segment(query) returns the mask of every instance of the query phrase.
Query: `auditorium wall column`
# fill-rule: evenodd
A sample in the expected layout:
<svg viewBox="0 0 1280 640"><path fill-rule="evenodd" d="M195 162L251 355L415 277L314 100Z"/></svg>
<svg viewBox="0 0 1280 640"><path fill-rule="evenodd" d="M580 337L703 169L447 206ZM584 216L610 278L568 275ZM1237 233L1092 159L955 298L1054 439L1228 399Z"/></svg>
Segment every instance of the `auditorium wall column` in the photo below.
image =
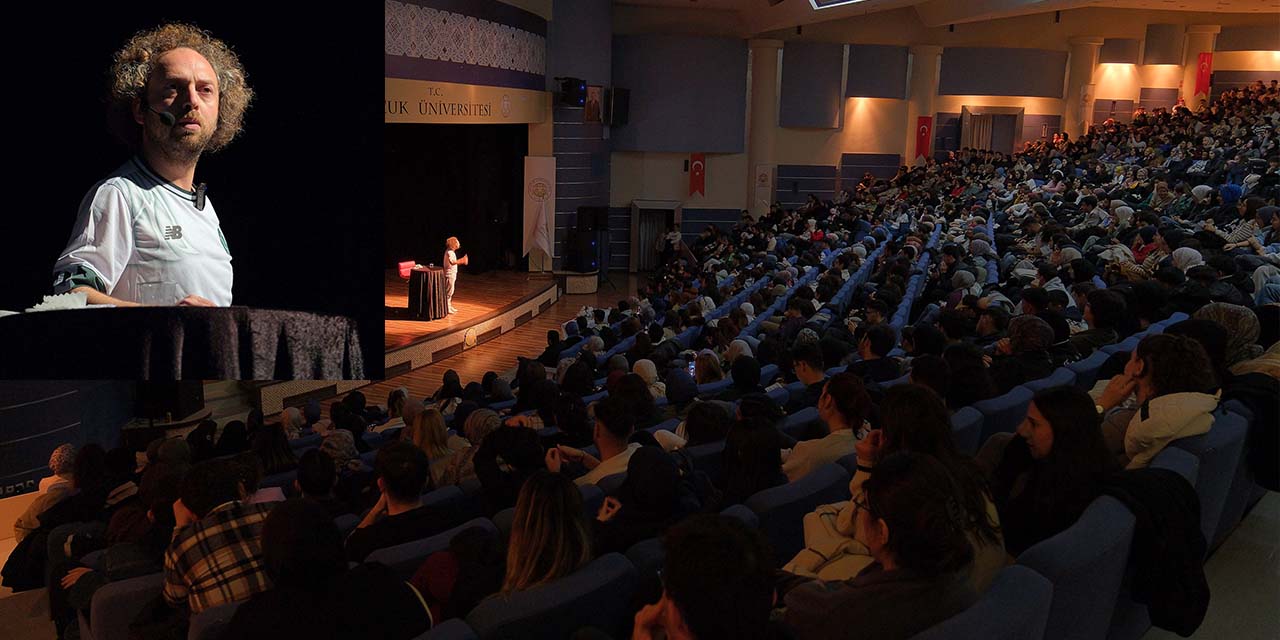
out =
<svg viewBox="0 0 1280 640"><path fill-rule="evenodd" d="M1064 106L1063 130L1074 139L1083 135L1088 129L1092 117L1093 103L1095 96L1093 88L1095 71L1103 38L1096 36L1076 36L1069 39L1070 44L1066 91Z"/></svg>
<svg viewBox="0 0 1280 640"><path fill-rule="evenodd" d="M1202 99L1207 99L1208 95L1196 96L1195 92L1199 58L1199 53L1212 53L1215 48L1217 34L1221 31L1221 25L1187 25L1186 30L1186 43L1184 49L1184 70L1180 94L1188 108L1195 110Z"/></svg>
<svg viewBox="0 0 1280 640"><path fill-rule="evenodd" d="M908 83L906 136L902 154L903 164L911 165L915 164L918 117L923 116L935 117L934 102L937 91L939 75L939 60L944 48L936 45L910 45L909 50L911 57ZM934 142L930 139L930 149ZM938 126L935 121L931 127Z"/></svg>
<svg viewBox="0 0 1280 640"><path fill-rule="evenodd" d="M783 41L772 39L754 39L749 41L751 78L749 87L748 124L749 129L747 145L748 160L747 167L748 175L746 200L753 215L758 217L767 213L772 198L775 163L775 146L778 124L778 105L779 75L778 52L783 48ZM761 177L761 168L767 168L768 184L756 186Z"/></svg>

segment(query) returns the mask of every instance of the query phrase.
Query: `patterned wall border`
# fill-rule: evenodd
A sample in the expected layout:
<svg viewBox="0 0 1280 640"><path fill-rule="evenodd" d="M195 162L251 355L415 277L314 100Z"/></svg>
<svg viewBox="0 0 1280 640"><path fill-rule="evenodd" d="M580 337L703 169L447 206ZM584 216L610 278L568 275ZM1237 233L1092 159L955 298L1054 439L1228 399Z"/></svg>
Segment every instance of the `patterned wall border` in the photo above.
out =
<svg viewBox="0 0 1280 640"><path fill-rule="evenodd" d="M545 20L539 33L527 22L476 11L486 5L479 3L466 14L448 10L456 7L447 2L436 8L395 0L384 0L384 34L385 76L390 77L524 88L539 90L545 89L546 50Z"/></svg>
<svg viewBox="0 0 1280 640"><path fill-rule="evenodd" d="M271 416L280 412L288 405L303 404L297 400L318 391L327 390L331 392L323 394L325 398L345 393L354 389L368 385L373 381L365 380L350 380L336 381L314 380L298 380L296 381L284 381L260 387L257 391L259 395L260 406L264 416Z"/></svg>

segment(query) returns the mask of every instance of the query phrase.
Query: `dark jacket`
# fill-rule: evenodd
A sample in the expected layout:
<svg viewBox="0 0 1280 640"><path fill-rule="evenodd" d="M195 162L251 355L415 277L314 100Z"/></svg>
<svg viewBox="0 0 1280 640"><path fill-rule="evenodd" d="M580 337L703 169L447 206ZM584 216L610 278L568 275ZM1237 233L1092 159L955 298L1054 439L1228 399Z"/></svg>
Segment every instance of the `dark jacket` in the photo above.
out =
<svg viewBox="0 0 1280 640"><path fill-rule="evenodd" d="M1200 527L1200 503L1192 485L1178 473L1166 469L1146 468L1116 473L1104 486L1103 492L1122 501L1137 518L1130 558L1133 574L1131 593L1134 601L1146 605L1153 625L1176 633L1184 637L1190 636L1202 623L1209 604L1209 590L1203 566L1207 545Z"/></svg>
<svg viewBox="0 0 1280 640"><path fill-rule="evenodd" d="M778 585L778 592L786 606L784 619L800 639L854 637L865 640L907 638L965 610L978 599L964 572L926 577L908 569L885 571L873 563L851 580L824 582L783 573Z"/></svg>

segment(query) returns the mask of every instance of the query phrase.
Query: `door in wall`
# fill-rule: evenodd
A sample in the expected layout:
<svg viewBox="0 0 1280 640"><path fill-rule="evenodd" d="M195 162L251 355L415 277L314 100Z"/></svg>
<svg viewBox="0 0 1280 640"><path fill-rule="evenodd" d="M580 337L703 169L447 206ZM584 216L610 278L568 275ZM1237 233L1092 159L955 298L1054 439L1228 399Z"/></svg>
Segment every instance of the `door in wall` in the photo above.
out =
<svg viewBox="0 0 1280 640"><path fill-rule="evenodd" d="M637 270L643 272L651 271L659 265L661 253L663 249L662 243L663 237L674 220L674 214L673 210L653 209L640 209L639 216L639 228L636 240L638 244L633 248L638 259Z"/></svg>

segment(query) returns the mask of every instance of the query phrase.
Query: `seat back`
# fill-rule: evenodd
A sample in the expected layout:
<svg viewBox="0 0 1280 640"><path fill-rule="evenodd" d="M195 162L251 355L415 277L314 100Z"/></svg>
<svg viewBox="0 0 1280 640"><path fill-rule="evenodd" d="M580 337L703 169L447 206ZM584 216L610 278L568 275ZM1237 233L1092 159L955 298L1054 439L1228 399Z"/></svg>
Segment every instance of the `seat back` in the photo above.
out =
<svg viewBox="0 0 1280 640"><path fill-rule="evenodd" d="M1059 367L1050 375L1044 378L1028 382L1022 385L1034 394L1046 389L1074 384L1076 380L1076 374L1070 369L1066 367Z"/></svg>
<svg viewBox="0 0 1280 640"><path fill-rule="evenodd" d="M477 518L430 537L376 550L367 557L367 562L379 562L388 566L403 579L409 579L426 558L430 554L447 549L453 537L464 530L474 527L479 527L497 533L497 527L487 518Z"/></svg>
<svg viewBox="0 0 1280 640"><path fill-rule="evenodd" d="M1175 440L1170 444L1196 456L1199 460L1199 472L1195 486L1201 505L1201 527L1206 543L1211 544L1214 540L1229 490L1236 476L1248 430L1247 421L1241 416L1221 409L1214 413L1215 421L1209 432L1192 437Z"/></svg>
<svg viewBox="0 0 1280 640"><path fill-rule="evenodd" d="M466 621L480 639L526 637L567 638L583 626L593 626L621 638L621 632L630 627L629 611L630 601L638 581L638 571L622 554L609 553L589 563L572 574L551 582L505 596L492 597L483 601L466 616Z"/></svg>
<svg viewBox="0 0 1280 640"><path fill-rule="evenodd" d="M983 430L984 415L974 407L963 407L951 416L951 422L952 428L951 433L953 442L959 451L970 456L975 455L978 449Z"/></svg>
<svg viewBox="0 0 1280 640"><path fill-rule="evenodd" d="M1044 638L1048 640L1079 640L1105 638L1116 604L1130 551L1136 520L1132 513L1120 502L1111 496L1100 496L1089 505L1075 524L1064 531L1030 547L1018 557L1016 564L1031 568L1053 583L1052 605Z"/></svg>
<svg viewBox="0 0 1280 640"><path fill-rule="evenodd" d="M241 603L236 602L210 608L190 618L188 640L219 640Z"/></svg>
<svg viewBox="0 0 1280 640"><path fill-rule="evenodd" d="M820 432L826 429L817 429L820 418L816 407L807 407L785 417L781 422L780 429L789 436L798 440L811 439L822 436Z"/></svg>
<svg viewBox="0 0 1280 640"><path fill-rule="evenodd" d="M475 632L462 619L452 618L436 624L433 628L416 637L412 640L478 640Z"/></svg>
<svg viewBox="0 0 1280 640"><path fill-rule="evenodd" d="M836 464L826 464L796 481L758 492L745 501L745 506L758 516L761 530L771 542L777 562L785 563L804 547L803 518L818 506L850 499L849 489L850 475L844 468Z"/></svg>
<svg viewBox="0 0 1280 640"><path fill-rule="evenodd" d="M721 476L722 468L722 456L725 444L724 440L690 447L686 449L693 462L694 469L704 472L714 482L718 482Z"/></svg>
<svg viewBox="0 0 1280 640"><path fill-rule="evenodd" d="M732 517L737 519L752 529L758 528L759 524L759 519L756 514L744 505L740 504L734 504L721 511L721 515Z"/></svg>
<svg viewBox="0 0 1280 640"><path fill-rule="evenodd" d="M942 640L954 638L980 638L984 640L1023 640L1043 637L1050 612L1053 596L1053 585L1045 577L1026 567L1015 565L1002 569L982 597L967 610L914 636L912 640Z"/></svg>
<svg viewBox="0 0 1280 640"><path fill-rule="evenodd" d="M626 472L614 474L602 478L596 482L596 486L602 491L604 495L610 495L615 494L627 477Z"/></svg>
<svg viewBox="0 0 1280 640"><path fill-rule="evenodd" d="M975 403L973 407L983 414L983 422L982 433L978 441L985 442L993 433L1014 432L1025 417L1033 395L1026 387L1019 386L1002 395Z"/></svg>
<svg viewBox="0 0 1280 640"><path fill-rule="evenodd" d="M1109 357L1110 355L1099 350L1094 353L1089 357L1079 361L1066 365L1076 376L1076 385L1085 390L1091 389L1095 383L1100 369Z"/></svg>
<svg viewBox="0 0 1280 640"><path fill-rule="evenodd" d="M89 618L89 628L92 640L126 640L129 636L129 625L132 620L152 599L160 594L164 583L163 573L156 573L123 580L110 582L98 589L92 597Z"/></svg>

